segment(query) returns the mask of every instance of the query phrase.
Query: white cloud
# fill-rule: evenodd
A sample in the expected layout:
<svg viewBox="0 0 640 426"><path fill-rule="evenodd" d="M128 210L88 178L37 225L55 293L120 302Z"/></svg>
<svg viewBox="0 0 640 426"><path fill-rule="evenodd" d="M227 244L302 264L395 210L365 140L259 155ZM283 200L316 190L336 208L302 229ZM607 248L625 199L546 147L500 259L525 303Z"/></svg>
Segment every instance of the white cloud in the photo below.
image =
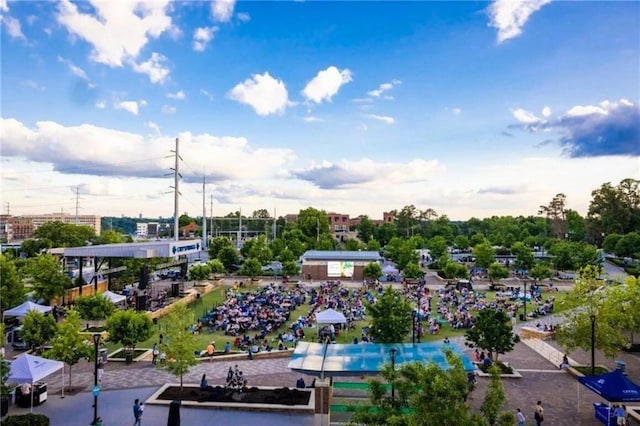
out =
<svg viewBox="0 0 640 426"><path fill-rule="evenodd" d="M488 7L488 12L490 20L489 25L498 29L497 39L499 43L518 36L522 33L522 28L525 24L531 15L545 5L551 2L551 0L496 0Z"/></svg>
<svg viewBox="0 0 640 426"><path fill-rule="evenodd" d="M543 107L541 114L542 112L543 117L547 117L546 118L551 116L552 112L551 108L548 106Z"/></svg>
<svg viewBox="0 0 640 426"><path fill-rule="evenodd" d="M374 120L380 121L387 124L394 124L396 120L392 117L373 114L368 114L364 116Z"/></svg>
<svg viewBox="0 0 640 426"><path fill-rule="evenodd" d="M122 181L110 181L108 182L98 182L84 183L70 188L75 192L77 187L79 195L94 196L122 196L126 194L125 188Z"/></svg>
<svg viewBox="0 0 640 426"><path fill-rule="evenodd" d="M586 106L578 105L571 108L567 111L566 115L570 117L575 117L586 116L594 114L601 115L607 115L608 113L607 109L604 108L604 106L587 105Z"/></svg>
<svg viewBox="0 0 640 426"><path fill-rule="evenodd" d="M521 123L528 124L536 123L540 121L540 119L532 113L525 110L521 108L516 108L518 109L512 110L513 117Z"/></svg>
<svg viewBox="0 0 640 426"><path fill-rule="evenodd" d="M163 83L168 76L170 72L168 68L165 64L167 59L166 57L154 51L148 61L137 64L134 62L131 63L134 71L138 73L147 74L152 83Z"/></svg>
<svg viewBox="0 0 640 426"><path fill-rule="evenodd" d="M192 45L194 50L200 52L204 51L209 43L213 38L219 27L201 27L194 30L193 37L193 43Z"/></svg>
<svg viewBox="0 0 640 426"><path fill-rule="evenodd" d="M155 122L151 121L147 121L146 123L145 121L145 126L151 130L157 135L160 135L161 133L160 128Z"/></svg>
<svg viewBox="0 0 640 426"><path fill-rule="evenodd" d="M127 111L134 115L138 115L139 108L138 103L139 102L133 101L122 101L114 104L114 108L116 109L123 110Z"/></svg>
<svg viewBox="0 0 640 426"><path fill-rule="evenodd" d="M182 100L186 99L186 94L181 90L178 91L174 93L168 93L167 96L168 98L178 100Z"/></svg>
<svg viewBox="0 0 640 426"><path fill-rule="evenodd" d="M96 102L95 107L99 109L103 109L107 106L106 105L105 101L101 100L100 100Z"/></svg>
<svg viewBox="0 0 640 426"><path fill-rule="evenodd" d="M176 113L177 109L175 107L168 105L164 104L166 105L163 105L161 111L163 114L170 115Z"/></svg>
<svg viewBox="0 0 640 426"><path fill-rule="evenodd" d="M211 10L213 18L217 21L222 22L228 22L232 17L235 4L235 0L214 0L211 4Z"/></svg>
<svg viewBox="0 0 640 426"><path fill-rule="evenodd" d="M381 83L378 87L379 88L367 92L368 95L372 97L380 97L383 93L388 91L392 89L393 87L402 83L400 80L395 79L390 82ZM391 100L394 97L390 97Z"/></svg>
<svg viewBox="0 0 640 426"><path fill-rule="evenodd" d="M89 81L89 79L85 71L81 68L75 65L70 61L66 59L59 56L58 61L66 65L73 74L78 77L84 80Z"/></svg>
<svg viewBox="0 0 640 426"><path fill-rule="evenodd" d="M17 19L7 15L0 15L0 21L6 29L7 33L9 34L11 38L18 39L26 40L26 38L22 32L21 27L20 21Z"/></svg>
<svg viewBox="0 0 640 426"><path fill-rule="evenodd" d="M7 5L7 0L0 0L0 12L5 12L5 13L9 11L8 4Z"/></svg>
<svg viewBox="0 0 640 426"><path fill-rule="evenodd" d="M90 57L93 61L111 66L122 66L127 59L133 62L151 38L158 38L162 33L172 29L171 17L166 14L169 0L140 1L106 1L92 0L91 3L96 12L95 16L89 13L83 13L79 11L75 4L68 0L59 0L58 5L58 11L57 20L71 33L87 41L93 48Z"/></svg>
<svg viewBox="0 0 640 426"><path fill-rule="evenodd" d="M208 98L211 101L213 101L214 97L211 93L204 89L200 89L200 93L204 96Z"/></svg>
<svg viewBox="0 0 640 426"><path fill-rule="evenodd" d="M331 101L332 97L337 94L341 86L352 81L352 75L350 69L339 70L336 66L331 66L326 69L318 72L316 76L306 85L302 92L303 96L307 99L316 103L320 103L325 100L327 101Z"/></svg>
<svg viewBox="0 0 640 426"><path fill-rule="evenodd" d="M236 15L239 21L245 23L250 21L251 19L251 17L249 13L241 12Z"/></svg>
<svg viewBox="0 0 640 426"><path fill-rule="evenodd" d="M283 112L289 103L288 98L288 93L284 82L271 77L267 71L263 75L256 74L243 82L238 84L226 94L228 98L243 104L249 105L255 110L258 115L265 116L270 114Z"/></svg>
<svg viewBox="0 0 640 426"><path fill-rule="evenodd" d="M306 122L310 122L308 123L315 122L319 122L323 121L321 118L313 116L306 116L302 119Z"/></svg>

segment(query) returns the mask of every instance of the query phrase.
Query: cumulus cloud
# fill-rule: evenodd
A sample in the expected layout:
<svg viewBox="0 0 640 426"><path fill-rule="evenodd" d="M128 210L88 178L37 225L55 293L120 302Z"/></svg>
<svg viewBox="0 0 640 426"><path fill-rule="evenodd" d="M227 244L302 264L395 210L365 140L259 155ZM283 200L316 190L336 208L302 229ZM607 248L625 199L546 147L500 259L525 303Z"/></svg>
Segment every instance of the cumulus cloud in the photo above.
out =
<svg viewBox="0 0 640 426"><path fill-rule="evenodd" d="M548 106L544 106L541 112L543 117L550 117L552 113L552 111L550 107Z"/></svg>
<svg viewBox="0 0 640 426"><path fill-rule="evenodd" d="M132 62L132 67L135 72L145 74L147 75L152 83L163 83L169 75L170 71L166 64L168 58L156 52L153 52L148 60L139 64Z"/></svg>
<svg viewBox="0 0 640 426"><path fill-rule="evenodd" d="M134 115L138 115L139 107L138 102L134 101L121 101L114 104L114 108L116 109L123 110L127 111Z"/></svg>
<svg viewBox="0 0 640 426"><path fill-rule="evenodd" d="M178 91L174 93L168 93L167 96L168 98L178 100L182 100L186 99L186 94L181 90Z"/></svg>
<svg viewBox="0 0 640 426"><path fill-rule="evenodd" d="M522 28L526 23L530 16L545 5L551 2L551 0L496 0L488 7L489 22L489 26L498 29L497 40L499 44L509 39L519 36L522 32Z"/></svg>
<svg viewBox="0 0 640 426"><path fill-rule="evenodd" d="M204 51L218 30L218 27L201 27L194 30L193 37L193 41L192 46L195 51L200 52Z"/></svg>
<svg viewBox="0 0 640 426"><path fill-rule="evenodd" d="M337 94L341 86L352 81L352 72L348 69L339 70L336 66L331 66L326 69L318 72L316 76L306 85L302 92L303 96L308 100L316 103L320 103L326 100L330 102L333 97Z"/></svg>
<svg viewBox="0 0 640 426"><path fill-rule="evenodd" d="M123 196L126 192L121 182L115 181L110 181L108 182L99 182L85 183L71 187L69 188L75 193L76 189L80 195L101 196Z"/></svg>
<svg viewBox="0 0 640 426"><path fill-rule="evenodd" d="M29 127L16 119L1 119L3 158L19 157L35 163L51 164L54 170L72 174L90 174L98 176L145 177L162 178L172 166L173 159L166 156L174 146L174 137L145 137L139 134L85 124L77 126L66 126L50 121L37 122L34 127ZM277 176L277 171L296 158L292 150L277 148L260 148L251 146L246 138L205 134L193 134L186 132L178 134L181 145L181 156L190 167L182 171L186 182L202 182L202 169L206 171L207 179L210 183L249 179L261 179ZM92 150L83 149L88 140L92 143Z"/></svg>
<svg viewBox="0 0 640 426"><path fill-rule="evenodd" d="M161 111L164 114L168 115L176 113L177 109L174 107L166 104L162 106Z"/></svg>
<svg viewBox="0 0 640 426"><path fill-rule="evenodd" d="M72 34L88 42L93 48L89 59L114 67L121 67L125 62L135 60L151 38L157 38L163 33L172 29L171 17L167 13L169 0L139 1L106 1L94 0L90 2L96 14L80 12L75 4L68 0L60 0L57 4L58 9L57 20L63 26Z"/></svg>
<svg viewBox="0 0 640 426"><path fill-rule="evenodd" d="M406 163L378 162L366 158L355 161L342 160L338 164L327 161L317 164L313 164L306 169L290 170L289 175L298 179L309 182L322 189L336 189L352 187L364 184L379 182L398 184L412 182L419 182L428 180L435 174L444 170L438 161L432 160L415 159ZM385 170L384 174L379 173L379 170Z"/></svg>
<svg viewBox="0 0 640 426"><path fill-rule="evenodd" d="M146 123L145 121L145 126L152 131L157 135L159 135L161 134L160 127L155 122L151 121L147 121Z"/></svg>
<svg viewBox="0 0 640 426"><path fill-rule="evenodd" d="M616 102L604 101L597 105L580 105L572 107L563 115L545 120L520 121L523 128L533 133L554 131L560 135L559 139L552 141L563 148L565 155L575 158L615 155L640 156L640 106L625 99Z"/></svg>
<svg viewBox="0 0 640 426"><path fill-rule="evenodd" d="M540 119L532 113L525 110L521 108L516 109L512 110L513 117L521 123L528 124L536 123L540 122Z"/></svg>
<svg viewBox="0 0 640 426"><path fill-rule="evenodd" d="M368 114L364 116L377 121L380 121L387 124L393 124L395 123L395 119L393 117L380 115L372 114Z"/></svg>
<svg viewBox="0 0 640 426"><path fill-rule="evenodd" d="M237 85L226 94L227 98L234 100L240 103L248 105L252 107L258 115L264 116L276 113L280 113L284 111L289 102L288 97L288 92L283 81L271 77L267 71L263 75L256 74Z"/></svg>
<svg viewBox="0 0 640 426"><path fill-rule="evenodd" d="M11 38L18 39L27 40L23 33L21 27L20 21L17 19L3 13L0 17L0 21L8 34Z"/></svg>
<svg viewBox="0 0 640 426"><path fill-rule="evenodd" d="M213 17L216 21L223 22L227 22L231 19L235 5L235 0L214 0L211 4L211 12Z"/></svg>
<svg viewBox="0 0 640 426"><path fill-rule="evenodd" d="M392 89L393 87L402 83L400 80L395 80L395 79L390 82L381 83L378 87L379 88L367 92L368 95L372 97L380 97L383 93L388 91Z"/></svg>

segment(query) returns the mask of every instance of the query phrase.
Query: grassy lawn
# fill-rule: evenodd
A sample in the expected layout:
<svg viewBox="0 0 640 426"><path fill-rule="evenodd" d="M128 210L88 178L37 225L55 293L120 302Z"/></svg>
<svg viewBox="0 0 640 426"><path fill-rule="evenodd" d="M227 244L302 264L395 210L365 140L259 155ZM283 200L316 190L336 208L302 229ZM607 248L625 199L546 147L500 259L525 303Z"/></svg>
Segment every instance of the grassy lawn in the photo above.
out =
<svg viewBox="0 0 640 426"><path fill-rule="evenodd" d="M194 321L203 316L206 311L224 302L228 287L219 287L210 292L188 306L193 315ZM235 338L231 336L225 336L223 332L217 332L213 333L207 332L205 327L202 333L195 336L199 348L204 350L210 341L215 341L217 350L221 350L228 340L231 344ZM464 335L464 330L453 330L448 323L443 322L438 335L432 335L428 333L428 329L424 321L422 326L426 334L420 338L421 342L441 341L446 337L455 337ZM354 337L361 338L363 328L369 325L369 321L357 321L354 329L342 332L336 339L336 343L351 343ZM288 324L269 334L267 338L271 340L275 339L279 333L284 333L289 324L301 316L306 316L312 307L307 302L291 312L290 320ZM147 340L136 345L139 348L151 348L154 342L158 342L160 333L166 329L166 318L160 318L154 327L152 337ZM543 300L554 295L556 299L554 307L556 313L564 310L561 301L565 299L568 293L561 291L557 293L543 292ZM304 341L311 342L317 342L317 328L306 328ZM434 315L439 299L436 292L432 301L432 315ZM121 346L108 342L107 346L110 353ZM487 301L495 300L495 292L486 291ZM532 312L535 308L532 302L527 302L527 312ZM248 292L253 290L257 287L244 287L239 292ZM411 341L411 332L406 339L407 344ZM523 313L524 309L520 307L518 314ZM289 342L288 347L293 346ZM251 332L250 336L256 333Z"/></svg>

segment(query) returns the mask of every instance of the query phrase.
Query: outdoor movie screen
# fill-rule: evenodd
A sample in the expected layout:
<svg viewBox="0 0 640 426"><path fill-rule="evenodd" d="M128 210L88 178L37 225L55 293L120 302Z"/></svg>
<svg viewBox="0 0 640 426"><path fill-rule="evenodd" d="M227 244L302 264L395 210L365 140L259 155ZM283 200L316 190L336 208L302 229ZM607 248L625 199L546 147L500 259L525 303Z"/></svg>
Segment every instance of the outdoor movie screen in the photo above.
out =
<svg viewBox="0 0 640 426"><path fill-rule="evenodd" d="M349 278L353 277L354 271L354 262L350 261L331 261L327 263L327 276L334 278Z"/></svg>

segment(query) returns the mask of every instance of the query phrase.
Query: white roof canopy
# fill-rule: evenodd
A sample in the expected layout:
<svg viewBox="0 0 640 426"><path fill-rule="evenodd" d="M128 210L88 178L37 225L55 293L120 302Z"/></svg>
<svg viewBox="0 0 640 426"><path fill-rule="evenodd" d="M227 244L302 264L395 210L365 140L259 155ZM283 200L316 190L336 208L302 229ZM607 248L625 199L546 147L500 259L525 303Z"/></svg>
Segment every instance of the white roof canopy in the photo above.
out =
<svg viewBox="0 0 640 426"><path fill-rule="evenodd" d="M10 371L8 382L15 383L23 383L27 382L32 384L43 379L48 376L62 369L64 364L60 361L52 360L27 354L25 354L20 356L11 362Z"/></svg>
<svg viewBox="0 0 640 426"><path fill-rule="evenodd" d="M333 324L337 323L346 324L347 321L345 315L331 308L326 310L319 312L315 314L317 323Z"/></svg>
<svg viewBox="0 0 640 426"><path fill-rule="evenodd" d="M19 317L21 318L25 316L31 310L36 310L40 312L45 313L50 311L54 308L47 306L41 305L28 301L20 305L4 312L5 316Z"/></svg>
<svg viewBox="0 0 640 426"><path fill-rule="evenodd" d="M101 294L112 302L112 303L117 304L125 301L126 300L126 296L115 293L108 290Z"/></svg>

